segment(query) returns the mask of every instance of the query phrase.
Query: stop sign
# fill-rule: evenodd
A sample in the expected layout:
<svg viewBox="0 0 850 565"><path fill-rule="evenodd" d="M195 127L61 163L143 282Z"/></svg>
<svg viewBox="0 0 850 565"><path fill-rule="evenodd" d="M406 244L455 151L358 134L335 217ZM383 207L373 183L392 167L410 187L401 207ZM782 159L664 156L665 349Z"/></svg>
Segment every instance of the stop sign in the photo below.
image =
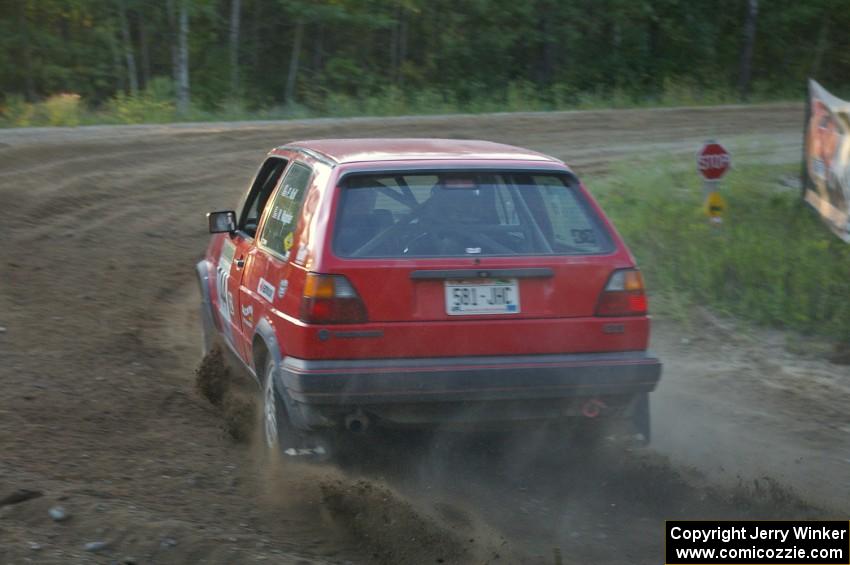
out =
<svg viewBox="0 0 850 565"><path fill-rule="evenodd" d="M721 179L731 166L731 156L727 150L720 144L709 140L700 150L697 154L697 168L702 177L706 180L712 181Z"/></svg>

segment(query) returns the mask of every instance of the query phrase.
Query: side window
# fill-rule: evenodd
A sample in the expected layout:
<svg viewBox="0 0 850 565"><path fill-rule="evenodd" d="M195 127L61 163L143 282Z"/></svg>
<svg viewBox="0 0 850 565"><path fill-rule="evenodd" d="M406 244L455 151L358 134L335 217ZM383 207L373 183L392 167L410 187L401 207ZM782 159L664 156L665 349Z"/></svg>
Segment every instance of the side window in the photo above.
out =
<svg viewBox="0 0 850 565"><path fill-rule="evenodd" d="M312 173L311 169L296 162L288 171L270 206L270 212L266 219L260 241L263 246L287 258L293 243L293 235Z"/></svg>
<svg viewBox="0 0 850 565"><path fill-rule="evenodd" d="M238 228L253 237L255 236L261 215L269 198L287 165L287 160L271 156L263 165L243 205L241 217L239 221Z"/></svg>

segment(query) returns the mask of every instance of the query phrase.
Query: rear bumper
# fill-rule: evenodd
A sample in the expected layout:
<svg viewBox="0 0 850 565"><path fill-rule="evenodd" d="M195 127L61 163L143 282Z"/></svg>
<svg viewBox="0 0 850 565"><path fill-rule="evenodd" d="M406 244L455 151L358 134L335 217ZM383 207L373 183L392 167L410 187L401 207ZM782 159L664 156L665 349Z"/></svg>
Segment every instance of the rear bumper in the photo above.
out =
<svg viewBox="0 0 850 565"><path fill-rule="evenodd" d="M484 357L314 361L286 357L278 374L279 384L296 403L317 406L357 406L394 404L548 400L586 396L635 395L652 391L660 378L661 362L649 352L641 351L614 353Z"/></svg>

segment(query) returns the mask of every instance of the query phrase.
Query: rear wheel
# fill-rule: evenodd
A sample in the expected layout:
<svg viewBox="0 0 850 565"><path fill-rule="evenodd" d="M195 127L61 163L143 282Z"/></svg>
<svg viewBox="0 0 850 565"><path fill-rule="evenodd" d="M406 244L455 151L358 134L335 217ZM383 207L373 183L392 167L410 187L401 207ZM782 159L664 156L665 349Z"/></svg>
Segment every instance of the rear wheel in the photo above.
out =
<svg viewBox="0 0 850 565"><path fill-rule="evenodd" d="M276 376L279 367L270 354L265 362L263 396L263 433L266 446L269 451L276 452L286 457L297 457L301 459L316 461L323 461L329 458L330 454L329 442L321 435L299 431L293 426L286 407L285 396L286 392L279 389Z"/></svg>

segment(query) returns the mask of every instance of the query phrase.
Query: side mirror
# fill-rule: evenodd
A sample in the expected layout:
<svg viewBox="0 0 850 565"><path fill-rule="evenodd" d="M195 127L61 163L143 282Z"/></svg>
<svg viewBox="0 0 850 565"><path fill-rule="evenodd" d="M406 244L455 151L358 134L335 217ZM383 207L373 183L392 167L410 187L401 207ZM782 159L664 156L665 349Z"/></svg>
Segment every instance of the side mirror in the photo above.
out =
<svg viewBox="0 0 850 565"><path fill-rule="evenodd" d="M236 231L236 215L234 211L216 211L207 213L208 224L210 233L231 233Z"/></svg>

